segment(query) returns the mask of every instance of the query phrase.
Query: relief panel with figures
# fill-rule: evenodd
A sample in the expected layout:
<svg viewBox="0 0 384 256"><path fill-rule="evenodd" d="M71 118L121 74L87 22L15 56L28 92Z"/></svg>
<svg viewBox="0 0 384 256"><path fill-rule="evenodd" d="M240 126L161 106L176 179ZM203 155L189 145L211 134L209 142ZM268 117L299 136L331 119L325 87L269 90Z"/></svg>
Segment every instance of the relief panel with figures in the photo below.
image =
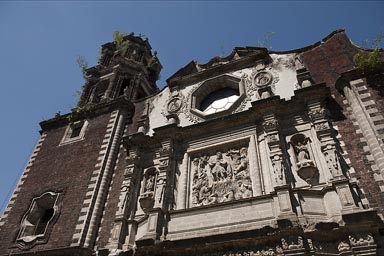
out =
<svg viewBox="0 0 384 256"><path fill-rule="evenodd" d="M224 152L218 151L215 153L201 155L192 158L191 169L192 178L191 193L191 206L193 207L218 203L226 202L239 199L252 197L252 186L250 177L248 155L248 148L244 147L239 148L233 148Z"/></svg>

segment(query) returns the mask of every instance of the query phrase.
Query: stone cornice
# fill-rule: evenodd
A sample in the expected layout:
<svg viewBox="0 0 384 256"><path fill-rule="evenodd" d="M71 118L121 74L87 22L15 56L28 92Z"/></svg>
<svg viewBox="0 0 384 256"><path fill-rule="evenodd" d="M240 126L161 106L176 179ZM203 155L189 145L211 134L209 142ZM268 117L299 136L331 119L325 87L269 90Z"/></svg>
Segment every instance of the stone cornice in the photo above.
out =
<svg viewBox="0 0 384 256"><path fill-rule="evenodd" d="M71 113L66 113L68 114L58 116L41 122L39 124L42 130L41 132L52 129L58 127L66 125L71 122L83 119L100 115L105 113L109 113L114 110L120 108L127 108L130 112L134 112L134 104L125 97L120 97L110 101L104 102L94 105L89 105L89 108L85 107L81 108L74 108Z"/></svg>

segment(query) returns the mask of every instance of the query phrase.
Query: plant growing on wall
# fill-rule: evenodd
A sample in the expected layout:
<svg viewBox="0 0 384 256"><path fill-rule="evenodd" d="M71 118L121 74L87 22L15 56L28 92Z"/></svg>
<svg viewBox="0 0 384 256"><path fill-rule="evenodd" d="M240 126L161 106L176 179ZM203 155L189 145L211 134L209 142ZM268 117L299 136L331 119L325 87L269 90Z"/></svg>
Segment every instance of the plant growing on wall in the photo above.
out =
<svg viewBox="0 0 384 256"><path fill-rule="evenodd" d="M373 48L373 51L370 52L366 55L359 53L354 56L354 63L356 67L360 69L363 73L367 75L371 75L379 72L382 67L384 63L381 57L381 53L382 51L380 47L383 41L383 35L379 35L371 40L367 40L369 39L364 40L363 45L368 45L369 48Z"/></svg>
<svg viewBox="0 0 384 256"><path fill-rule="evenodd" d="M114 43L116 48L116 54L119 55L123 56L126 54L129 47L129 41L123 39L128 35L128 34L124 32L116 31L113 34Z"/></svg>

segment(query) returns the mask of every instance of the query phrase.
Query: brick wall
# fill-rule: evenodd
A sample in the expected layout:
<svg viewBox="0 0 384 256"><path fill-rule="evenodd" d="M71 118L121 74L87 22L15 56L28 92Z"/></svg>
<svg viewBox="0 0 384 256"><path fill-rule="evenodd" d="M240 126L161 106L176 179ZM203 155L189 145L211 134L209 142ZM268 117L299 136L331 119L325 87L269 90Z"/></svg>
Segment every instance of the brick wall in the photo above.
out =
<svg viewBox="0 0 384 256"><path fill-rule="evenodd" d="M363 197L367 198L371 207L377 207L380 212L384 213L384 201L382 193L379 186L381 182L375 182L374 173L371 168L372 163L363 147L367 145L355 121L352 117L352 113L344 96L339 93L335 87L335 83L342 73L354 68L353 58L355 54L363 51L351 43L349 39L343 31L338 31L324 39L321 44L301 54L304 64L311 74L316 83L325 82L331 88L332 98L328 103L328 107L331 113L331 118L341 136L341 140L345 142L345 149L350 160L350 164L354 169L355 173L351 176L358 178L360 187L365 191ZM378 89L376 85L367 87L366 92L370 93L369 99L366 98L362 100L374 100L379 113L383 113L384 109L384 103L383 92Z"/></svg>
<svg viewBox="0 0 384 256"><path fill-rule="evenodd" d="M28 209L33 198L47 191L59 191L63 192L61 211L56 223L53 227L48 244L36 245L31 251L44 250L69 246L71 241L83 202L89 180L99 153L101 143L105 133L110 114L106 114L89 120L89 124L85 134L85 139L81 141L65 145L58 146L64 134L66 127L57 128L46 132L47 135L25 181L8 216L5 220L5 225L0 228L0 254L13 252L14 253L20 250L18 248L8 248L13 245L18 232L20 222L24 214Z"/></svg>

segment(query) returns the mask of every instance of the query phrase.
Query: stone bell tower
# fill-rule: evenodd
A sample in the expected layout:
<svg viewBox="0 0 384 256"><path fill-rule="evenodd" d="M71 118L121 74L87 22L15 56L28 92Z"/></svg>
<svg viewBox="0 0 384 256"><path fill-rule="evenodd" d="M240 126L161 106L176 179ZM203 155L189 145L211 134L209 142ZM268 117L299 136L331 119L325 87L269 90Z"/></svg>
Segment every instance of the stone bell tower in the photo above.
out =
<svg viewBox="0 0 384 256"><path fill-rule="evenodd" d="M99 64L86 70L84 74L86 81L78 105L70 113L63 115L57 114L54 118L41 122L41 136L17 186L0 221L0 255L7 254L18 255L28 253L42 255L92 255L103 219L103 212L106 206L108 193L114 172L123 165L124 159L120 143L127 126L131 123L136 111L141 111L134 105L141 100L157 92L156 82L162 67L156 56L156 52L152 54L150 45L147 40L132 33L102 46Z"/></svg>

